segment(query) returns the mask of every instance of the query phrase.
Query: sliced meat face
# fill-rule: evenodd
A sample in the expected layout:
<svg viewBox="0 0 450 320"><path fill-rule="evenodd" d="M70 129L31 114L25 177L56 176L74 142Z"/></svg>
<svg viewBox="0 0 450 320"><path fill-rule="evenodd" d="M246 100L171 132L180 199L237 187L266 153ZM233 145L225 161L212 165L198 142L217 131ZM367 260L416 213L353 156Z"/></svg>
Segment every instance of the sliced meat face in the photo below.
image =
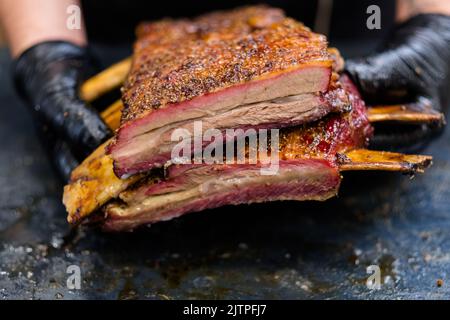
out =
<svg viewBox="0 0 450 320"><path fill-rule="evenodd" d="M127 204L118 202L108 205L106 209L106 219L103 226L106 231L115 231L132 230L138 226L171 219L186 213L219 207L225 205L232 205L280 200L325 200L336 195L340 181L339 170L326 161L322 160L300 160L285 160L280 162L278 174L274 176L262 176L258 166L250 165L226 166L222 165L214 166L192 166L183 170L183 174L161 183L156 187L152 184L141 187L136 190L124 192L121 197Z"/></svg>

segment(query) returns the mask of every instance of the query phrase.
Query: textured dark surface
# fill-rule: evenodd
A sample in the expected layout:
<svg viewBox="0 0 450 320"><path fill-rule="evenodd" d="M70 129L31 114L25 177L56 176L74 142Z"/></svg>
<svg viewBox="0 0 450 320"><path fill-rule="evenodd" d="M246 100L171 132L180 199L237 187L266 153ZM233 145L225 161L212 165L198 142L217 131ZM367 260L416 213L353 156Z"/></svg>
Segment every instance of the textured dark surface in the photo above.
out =
<svg viewBox="0 0 450 320"><path fill-rule="evenodd" d="M308 298L404 299L432 298L445 299L450 297L450 151L450 131L446 132L423 152L434 156L434 166L412 180L399 174L345 173L340 197L325 203L276 203L265 205L228 207L191 215L130 234L103 234L94 230L81 230L71 233L65 220L66 213L61 203L62 185L53 174L34 134L31 121L25 109L14 96L8 72L8 59L5 51L0 51L0 90L0 133L3 143L0 159L0 298L55 299L109 298L114 299L146 298L150 299L203 298ZM379 291L371 291L365 285L366 267L372 264L381 265L383 283ZM81 290L67 290L66 285L66 267L73 264L80 265L82 274ZM437 287L437 279L443 279L443 286Z"/></svg>

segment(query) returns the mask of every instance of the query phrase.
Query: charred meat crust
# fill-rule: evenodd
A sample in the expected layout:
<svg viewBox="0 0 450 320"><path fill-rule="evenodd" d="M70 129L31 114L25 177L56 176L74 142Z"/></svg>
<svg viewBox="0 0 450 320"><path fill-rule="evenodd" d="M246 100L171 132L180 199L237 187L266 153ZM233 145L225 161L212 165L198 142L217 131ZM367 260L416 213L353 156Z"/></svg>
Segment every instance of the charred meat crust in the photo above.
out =
<svg viewBox="0 0 450 320"><path fill-rule="evenodd" d="M122 124L140 117L149 111L178 103L234 85L247 82L298 67L307 63L331 66L332 60L327 50L327 42L324 36L313 33L302 24L284 16L281 10L260 6L235 9L231 11L208 14L192 20L167 20L146 24L139 27L131 71L123 89L123 98L125 109L123 113Z"/></svg>

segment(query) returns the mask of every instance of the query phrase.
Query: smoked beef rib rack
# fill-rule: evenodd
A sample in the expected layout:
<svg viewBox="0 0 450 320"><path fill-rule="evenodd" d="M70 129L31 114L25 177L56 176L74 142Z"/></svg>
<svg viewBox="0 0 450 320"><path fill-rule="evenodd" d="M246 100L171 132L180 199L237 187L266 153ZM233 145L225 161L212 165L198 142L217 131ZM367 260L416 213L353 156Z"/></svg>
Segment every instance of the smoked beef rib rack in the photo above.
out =
<svg viewBox="0 0 450 320"><path fill-rule="evenodd" d="M212 13L194 19L166 20L142 24L138 29L133 58L125 60L87 81L81 88L81 94L88 102L123 83L122 99L103 112L102 118L117 133L114 138L101 146L73 171L71 180L65 188L63 201L69 214L68 221L74 225L84 221L99 223L107 231L132 230L139 226L171 219L186 213L224 205L281 200L325 200L337 194L341 179L341 170L384 170L418 173L431 164L431 157L365 150L373 131L370 122L383 121L416 122L443 122L443 115L434 112L411 110L404 106L391 106L367 109L353 84L345 75L341 75L343 61L337 50L328 48L325 37L312 32L302 24L285 16L281 10L262 5ZM203 121L203 130L214 128L222 131L226 128L280 128L279 172L274 176L260 175L261 164L192 164L170 165L170 150L174 147L169 135L176 128L192 129L193 121Z"/></svg>

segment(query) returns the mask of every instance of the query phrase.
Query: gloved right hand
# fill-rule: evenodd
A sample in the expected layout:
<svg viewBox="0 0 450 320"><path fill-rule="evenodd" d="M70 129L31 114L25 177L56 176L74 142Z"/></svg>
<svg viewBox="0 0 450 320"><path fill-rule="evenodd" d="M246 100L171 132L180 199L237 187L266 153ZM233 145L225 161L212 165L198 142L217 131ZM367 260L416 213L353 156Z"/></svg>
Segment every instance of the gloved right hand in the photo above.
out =
<svg viewBox="0 0 450 320"><path fill-rule="evenodd" d="M349 60L346 64L346 71L360 90L366 102L373 105L400 104L409 103L418 111L427 111L432 110L445 113L450 101L450 16L435 14L422 14L414 17L398 26L386 41L383 48L370 56L361 59ZM382 130L377 130L373 142L386 146L397 146L407 148L419 147L428 142L430 138L441 132L445 123L404 126L391 126Z"/></svg>

